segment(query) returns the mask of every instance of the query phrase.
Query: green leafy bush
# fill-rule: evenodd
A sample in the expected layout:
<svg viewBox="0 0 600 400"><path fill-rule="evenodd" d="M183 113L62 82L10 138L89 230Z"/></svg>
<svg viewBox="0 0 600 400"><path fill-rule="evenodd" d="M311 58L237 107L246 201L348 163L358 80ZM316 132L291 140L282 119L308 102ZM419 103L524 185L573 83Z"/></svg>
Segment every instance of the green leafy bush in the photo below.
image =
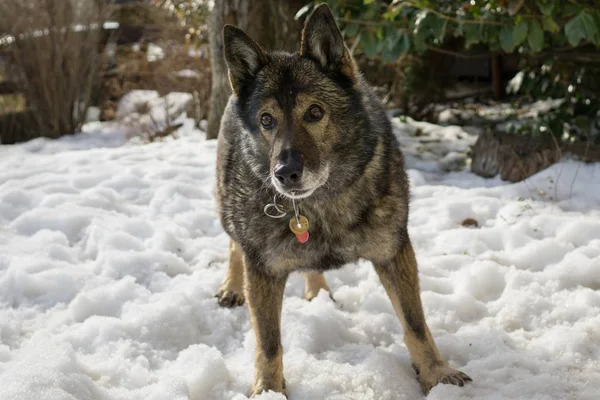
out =
<svg viewBox="0 0 600 400"><path fill-rule="evenodd" d="M560 140L571 142L582 141L600 144L600 100L597 96L600 92L600 65L583 64L571 60L549 59L539 67L527 68L520 72L512 81L517 83L508 88L512 94L516 94L529 101L537 99L558 98L565 99L554 112L544 114L526 124L511 127L509 131L529 136L543 135L551 135Z"/></svg>
<svg viewBox="0 0 600 400"><path fill-rule="evenodd" d="M402 54L410 52L423 52L429 49L442 47L449 38L461 38L465 49L480 45L490 50L511 53L515 51L533 54L552 49L589 45L600 47L600 4L594 0L567 1L563 0L496 0L488 1L474 0L468 1L434 0L391 1L375 0L326 0L336 14L346 36L350 41L359 40L359 46L366 56L372 58L380 57L383 61L390 62L395 60ZM316 2L308 5L298 12L298 18L310 11Z"/></svg>

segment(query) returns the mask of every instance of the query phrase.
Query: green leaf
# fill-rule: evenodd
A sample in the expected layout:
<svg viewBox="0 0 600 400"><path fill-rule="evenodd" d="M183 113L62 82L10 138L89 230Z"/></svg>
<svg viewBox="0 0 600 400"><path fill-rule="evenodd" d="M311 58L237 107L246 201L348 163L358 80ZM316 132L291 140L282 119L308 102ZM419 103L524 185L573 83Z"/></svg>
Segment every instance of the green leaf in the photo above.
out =
<svg viewBox="0 0 600 400"><path fill-rule="evenodd" d="M441 35L444 24L447 20L441 18L434 14L430 14L427 19L427 27L435 40L436 39Z"/></svg>
<svg viewBox="0 0 600 400"><path fill-rule="evenodd" d="M595 18L584 10L581 15L587 40L596 44L600 44L600 32L599 28L596 24Z"/></svg>
<svg viewBox="0 0 600 400"><path fill-rule="evenodd" d="M427 46L426 39L430 33L427 20L429 13L426 11L422 11L418 13L414 23L413 36L415 45L415 49L420 52L427 50Z"/></svg>
<svg viewBox="0 0 600 400"><path fill-rule="evenodd" d="M363 4L366 5L372 4L374 1L375 0L363 0Z"/></svg>
<svg viewBox="0 0 600 400"><path fill-rule="evenodd" d="M445 37L446 32L448 23L448 21L449 20L445 19L442 26L440 31L437 36L438 41L441 43L442 43Z"/></svg>
<svg viewBox="0 0 600 400"><path fill-rule="evenodd" d="M469 24L464 27L465 40L465 44L468 49L474 44L476 44L480 42L482 38L481 35L481 29L479 25L475 24Z"/></svg>
<svg viewBox="0 0 600 400"><path fill-rule="evenodd" d="M593 17L584 10L583 10L568 22L565 26L565 31L569 44L573 47L578 46L582 40L588 39L591 42L597 43L599 39L598 37L599 33Z"/></svg>
<svg viewBox="0 0 600 400"><path fill-rule="evenodd" d="M386 26L384 33L385 39L382 43L383 47L381 54L382 61L385 63L393 62L396 61L402 52L402 46L401 42L404 35L404 32L393 26Z"/></svg>
<svg viewBox="0 0 600 400"><path fill-rule="evenodd" d="M597 11L592 14L592 15L594 18L596 25L600 27L600 10Z"/></svg>
<svg viewBox="0 0 600 400"><path fill-rule="evenodd" d="M400 56L399 46L397 45L401 38L390 35L386 37L385 44L381 57L384 63L389 63L394 61Z"/></svg>
<svg viewBox="0 0 600 400"><path fill-rule="evenodd" d="M541 12L546 16L551 16L554 9L555 4L555 0L536 0L536 3Z"/></svg>
<svg viewBox="0 0 600 400"><path fill-rule="evenodd" d="M535 53L541 51L544 46L544 34L542 28L540 24L537 20L532 20L529 27L529 32L527 37L527 41L530 49Z"/></svg>
<svg viewBox="0 0 600 400"><path fill-rule="evenodd" d="M375 59L378 54L378 42L373 32L369 31L363 31L361 35L361 46L367 58L371 59Z"/></svg>
<svg viewBox="0 0 600 400"><path fill-rule="evenodd" d="M577 47L585 34L583 26L577 19L578 18L574 18L565 25L565 34L567 37L569 44L573 47Z"/></svg>
<svg viewBox="0 0 600 400"><path fill-rule="evenodd" d="M582 19L585 29L586 33L588 37L597 34L598 30L598 28L595 23L594 17L591 15L586 11L582 11L580 14L580 18Z"/></svg>
<svg viewBox="0 0 600 400"><path fill-rule="evenodd" d="M511 53L514 51L513 32L513 27L509 26L503 26L501 30L499 35L501 48L507 53Z"/></svg>
<svg viewBox="0 0 600 400"><path fill-rule="evenodd" d="M411 47L411 42L410 37L407 33L403 35L401 51L403 53L407 53L410 51Z"/></svg>
<svg viewBox="0 0 600 400"><path fill-rule="evenodd" d="M388 11L384 12L383 16L385 21L390 21L390 22L395 20L401 12L401 8L397 7L395 8L388 8Z"/></svg>
<svg viewBox="0 0 600 400"><path fill-rule="evenodd" d="M528 32L528 23L523 20L515 26L513 33L513 45L514 47L518 46L524 42L526 40Z"/></svg>
<svg viewBox="0 0 600 400"><path fill-rule="evenodd" d="M422 35L417 34L413 36L414 46L416 51L418 52L422 52L427 50L428 48L427 44L424 39L423 35Z"/></svg>
<svg viewBox="0 0 600 400"><path fill-rule="evenodd" d="M462 22L458 22L458 24L456 28L454 30L454 37L460 37L464 35L465 24Z"/></svg>
<svg viewBox="0 0 600 400"><path fill-rule="evenodd" d="M565 5L564 10L563 12L564 16L569 17L573 16L579 13L584 10L582 6L577 4L574 4L569 2Z"/></svg>
<svg viewBox="0 0 600 400"><path fill-rule="evenodd" d="M542 19L542 23L543 29L549 32L554 33L559 32L560 28L553 18L548 16L544 16Z"/></svg>
<svg viewBox="0 0 600 400"><path fill-rule="evenodd" d="M479 27L479 42L484 43L488 43L490 34L488 27L488 25L482 24L480 24Z"/></svg>
<svg viewBox="0 0 600 400"><path fill-rule="evenodd" d="M397 58L397 56L393 51L392 49L388 49L387 45L386 47L381 54L381 61L384 63L390 63L394 62Z"/></svg>
<svg viewBox="0 0 600 400"><path fill-rule="evenodd" d="M359 26L356 24L348 24L344 29L344 33L349 37L357 36L356 35L359 30Z"/></svg>

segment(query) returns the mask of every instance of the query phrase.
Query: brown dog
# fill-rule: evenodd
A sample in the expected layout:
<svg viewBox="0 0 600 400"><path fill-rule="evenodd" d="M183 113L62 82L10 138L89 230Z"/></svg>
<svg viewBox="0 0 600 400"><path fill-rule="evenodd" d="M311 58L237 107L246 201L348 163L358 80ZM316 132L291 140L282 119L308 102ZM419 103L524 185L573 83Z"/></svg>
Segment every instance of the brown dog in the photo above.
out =
<svg viewBox="0 0 600 400"><path fill-rule="evenodd" d="M450 367L440 354L427 327L421 303L416 259L407 231L409 188L402 155L383 106L361 76L328 7L321 4L313 13L305 25L299 54L268 53L243 32L232 26L224 26L224 48L233 92L223 117L218 147L217 198L222 225L231 238L229 271L218 295L221 304L230 306L243 303L242 286L249 306L256 342L255 379L252 395L269 390L285 392L280 334L282 300L287 277L293 271L307 271L307 297L315 296L321 288L328 289L321 272L364 258L371 260L404 328L405 340L424 393L440 382L462 386L471 379L465 374Z"/></svg>

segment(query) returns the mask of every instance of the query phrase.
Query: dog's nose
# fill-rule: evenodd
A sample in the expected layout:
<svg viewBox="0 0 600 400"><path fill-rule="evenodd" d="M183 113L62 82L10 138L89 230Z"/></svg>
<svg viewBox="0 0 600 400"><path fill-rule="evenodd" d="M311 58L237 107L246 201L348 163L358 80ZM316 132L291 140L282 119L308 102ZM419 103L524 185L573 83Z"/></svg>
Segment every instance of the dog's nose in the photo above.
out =
<svg viewBox="0 0 600 400"><path fill-rule="evenodd" d="M277 180L284 186L294 186L300 183L303 171L303 158L302 154L294 150L285 150L280 156L279 161L274 170L274 174Z"/></svg>

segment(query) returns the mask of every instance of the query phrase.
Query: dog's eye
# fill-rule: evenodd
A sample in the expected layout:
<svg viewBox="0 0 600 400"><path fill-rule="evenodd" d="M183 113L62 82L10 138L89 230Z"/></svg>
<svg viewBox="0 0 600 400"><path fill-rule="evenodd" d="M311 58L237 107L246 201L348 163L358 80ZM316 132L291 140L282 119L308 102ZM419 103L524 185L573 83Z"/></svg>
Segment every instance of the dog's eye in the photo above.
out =
<svg viewBox="0 0 600 400"><path fill-rule="evenodd" d="M261 123L263 127L267 129L271 129L274 125L274 119L270 114L266 113L265 113L261 115Z"/></svg>
<svg viewBox="0 0 600 400"><path fill-rule="evenodd" d="M312 105L309 109L305 117L306 120L310 122L315 122L319 121L323 118L324 112L324 111L320 106L316 105Z"/></svg>

